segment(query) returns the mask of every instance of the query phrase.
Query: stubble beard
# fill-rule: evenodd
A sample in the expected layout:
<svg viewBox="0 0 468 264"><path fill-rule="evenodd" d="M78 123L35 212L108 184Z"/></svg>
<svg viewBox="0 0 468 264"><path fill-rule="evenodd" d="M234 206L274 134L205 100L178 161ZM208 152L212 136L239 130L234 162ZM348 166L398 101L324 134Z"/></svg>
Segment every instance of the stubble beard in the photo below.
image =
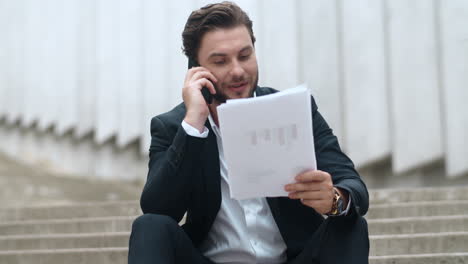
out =
<svg viewBox="0 0 468 264"><path fill-rule="evenodd" d="M214 101L218 104L220 104L225 103L228 99L232 99L226 93L222 91L214 84L213 84L215 88L216 92L213 96ZM253 95L255 91L258 84L258 73L257 71L254 82L252 83L253 85L250 89L248 97L253 97Z"/></svg>

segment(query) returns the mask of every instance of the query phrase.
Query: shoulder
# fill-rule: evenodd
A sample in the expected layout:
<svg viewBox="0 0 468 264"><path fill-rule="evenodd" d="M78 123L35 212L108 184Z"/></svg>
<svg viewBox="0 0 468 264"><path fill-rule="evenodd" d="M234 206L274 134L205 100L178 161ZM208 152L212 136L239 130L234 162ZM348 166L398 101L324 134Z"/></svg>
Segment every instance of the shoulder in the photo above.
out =
<svg viewBox="0 0 468 264"><path fill-rule="evenodd" d="M185 103L180 103L180 104L174 107L174 108L167 112L158 115L153 117L151 121L151 130L155 129L158 125L163 125L169 130L177 130L178 126L181 124L186 112L186 108L184 104Z"/></svg>
<svg viewBox="0 0 468 264"><path fill-rule="evenodd" d="M257 96L261 96L274 93L278 92L278 90L268 87L263 87L257 86L256 91L255 89L256 93Z"/></svg>

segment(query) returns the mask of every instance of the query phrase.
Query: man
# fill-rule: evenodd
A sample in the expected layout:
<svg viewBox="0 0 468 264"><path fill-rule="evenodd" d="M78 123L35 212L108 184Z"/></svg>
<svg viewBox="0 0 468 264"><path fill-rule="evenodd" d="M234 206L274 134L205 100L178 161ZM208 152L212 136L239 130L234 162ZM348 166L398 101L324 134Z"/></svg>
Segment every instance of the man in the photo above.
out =
<svg viewBox="0 0 468 264"><path fill-rule="evenodd" d="M368 210L368 195L366 187L355 170L351 160L341 152L336 138L319 112L312 97L313 132L318 170L301 173L292 183L285 186L285 190L289 192L289 197L274 197L240 200L231 199L229 193L229 172L226 168L216 107L228 99L258 96L273 93L274 89L257 87L258 71L251 20L237 5L228 2L206 6L193 12L188 19L183 34L184 51L188 59L202 66L189 69L186 75L183 90L183 103L167 113L154 117L151 123L151 142L148 178L141 197L141 206L144 214L133 223L129 249L129 263L326 263L368 263L369 242L366 222L362 217ZM213 103L207 104L201 91L205 86L213 96ZM185 225L179 227L178 223L187 212ZM325 221L323 215L328 215Z"/></svg>

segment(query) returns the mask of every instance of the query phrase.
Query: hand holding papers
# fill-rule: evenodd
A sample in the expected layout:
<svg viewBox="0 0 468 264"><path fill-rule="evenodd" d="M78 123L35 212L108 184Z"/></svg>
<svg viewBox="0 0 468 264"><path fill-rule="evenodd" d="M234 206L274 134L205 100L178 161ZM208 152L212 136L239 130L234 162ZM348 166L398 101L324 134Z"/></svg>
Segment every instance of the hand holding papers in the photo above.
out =
<svg viewBox="0 0 468 264"><path fill-rule="evenodd" d="M294 182L294 177L305 170L316 169L311 110L311 97L306 87L304 85L273 94L252 98L230 100L217 108L225 158L227 163L231 198L242 199L261 197L287 196L288 194L284 189L285 185Z"/></svg>

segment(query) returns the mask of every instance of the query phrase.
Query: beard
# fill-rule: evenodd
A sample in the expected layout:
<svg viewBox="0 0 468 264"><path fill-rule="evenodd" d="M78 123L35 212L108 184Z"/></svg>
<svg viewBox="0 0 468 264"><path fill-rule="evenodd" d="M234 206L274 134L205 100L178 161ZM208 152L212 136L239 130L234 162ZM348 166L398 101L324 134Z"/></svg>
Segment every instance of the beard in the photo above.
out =
<svg viewBox="0 0 468 264"><path fill-rule="evenodd" d="M214 86L216 91L216 94L212 95L214 100L215 101L219 104L225 103L228 99L231 99L228 95L215 84L213 83ZM249 92L248 97L253 97L253 95L257 86L258 82L258 79L259 75L257 70L257 73L255 77ZM239 82L244 81L244 78L240 78L238 79L232 81L234 82Z"/></svg>

